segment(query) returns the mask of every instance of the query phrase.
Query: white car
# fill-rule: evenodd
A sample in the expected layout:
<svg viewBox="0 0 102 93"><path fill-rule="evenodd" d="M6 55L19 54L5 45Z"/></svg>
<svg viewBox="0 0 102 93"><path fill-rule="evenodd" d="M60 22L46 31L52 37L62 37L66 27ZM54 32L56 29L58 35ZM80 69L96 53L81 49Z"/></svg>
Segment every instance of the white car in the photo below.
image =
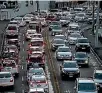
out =
<svg viewBox="0 0 102 93"><path fill-rule="evenodd" d="M47 26L47 24L45 18L38 18L37 20L41 22L41 24L43 27Z"/></svg>
<svg viewBox="0 0 102 93"><path fill-rule="evenodd" d="M33 40L37 38L42 39L43 39L43 38L42 34L38 33L34 33L31 37L32 40L33 38Z"/></svg>
<svg viewBox="0 0 102 93"><path fill-rule="evenodd" d="M19 70L18 66L14 60L3 60L3 64L4 68L3 71L7 71L12 73L12 75L16 77L17 76L19 75Z"/></svg>
<svg viewBox="0 0 102 93"><path fill-rule="evenodd" d="M36 30L32 30L28 29L25 36L26 40L29 40L33 37L30 37L36 33Z"/></svg>
<svg viewBox="0 0 102 93"><path fill-rule="evenodd" d="M27 25L26 24L26 22L23 17L17 17L13 19L18 22L20 27Z"/></svg>
<svg viewBox="0 0 102 93"><path fill-rule="evenodd" d="M57 48L59 49L56 50L56 56L57 60L62 60L60 59L65 60L67 59L70 60L72 59L72 52L71 52L69 47L65 46L61 46Z"/></svg>
<svg viewBox="0 0 102 93"><path fill-rule="evenodd" d="M10 72L0 72L0 87L12 87L13 89L14 85L14 78Z"/></svg>
<svg viewBox="0 0 102 93"><path fill-rule="evenodd" d="M30 78L30 82L29 87L30 89L37 88L44 88L44 90L48 93L49 93L49 89L48 80L47 80L45 75L34 75Z"/></svg>
<svg viewBox="0 0 102 93"><path fill-rule="evenodd" d="M23 17L24 19L28 24L34 17L34 15L32 14L27 14Z"/></svg>
<svg viewBox="0 0 102 93"><path fill-rule="evenodd" d="M68 40L69 44L76 44L77 39L83 37L79 34L81 33L72 33L68 36Z"/></svg>
<svg viewBox="0 0 102 93"><path fill-rule="evenodd" d="M19 22L15 20L13 20L9 22L9 24L13 24L17 25L18 28L19 26Z"/></svg>

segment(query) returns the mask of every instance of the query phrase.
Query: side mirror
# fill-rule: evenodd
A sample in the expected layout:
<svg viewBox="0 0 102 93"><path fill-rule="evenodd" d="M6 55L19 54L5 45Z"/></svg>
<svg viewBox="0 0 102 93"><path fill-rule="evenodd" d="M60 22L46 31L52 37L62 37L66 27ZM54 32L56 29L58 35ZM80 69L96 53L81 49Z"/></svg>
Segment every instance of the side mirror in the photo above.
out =
<svg viewBox="0 0 102 93"><path fill-rule="evenodd" d="M74 90L76 90L76 87L74 87Z"/></svg>

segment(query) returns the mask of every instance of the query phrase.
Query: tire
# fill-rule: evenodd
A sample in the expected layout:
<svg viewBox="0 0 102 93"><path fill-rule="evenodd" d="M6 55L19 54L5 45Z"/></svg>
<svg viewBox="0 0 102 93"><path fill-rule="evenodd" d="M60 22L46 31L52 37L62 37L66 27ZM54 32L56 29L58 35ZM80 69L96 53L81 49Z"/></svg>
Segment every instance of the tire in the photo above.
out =
<svg viewBox="0 0 102 93"><path fill-rule="evenodd" d="M61 73L60 77L61 75L61 80L64 80L64 77Z"/></svg>

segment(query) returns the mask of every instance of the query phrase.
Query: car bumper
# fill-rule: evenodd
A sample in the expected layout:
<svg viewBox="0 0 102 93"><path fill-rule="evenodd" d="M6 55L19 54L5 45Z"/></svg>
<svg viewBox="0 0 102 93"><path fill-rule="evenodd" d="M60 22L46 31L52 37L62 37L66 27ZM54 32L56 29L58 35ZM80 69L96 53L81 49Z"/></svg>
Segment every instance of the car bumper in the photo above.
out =
<svg viewBox="0 0 102 93"><path fill-rule="evenodd" d="M14 83L9 83L11 84L0 84L0 87L9 87L14 85Z"/></svg>

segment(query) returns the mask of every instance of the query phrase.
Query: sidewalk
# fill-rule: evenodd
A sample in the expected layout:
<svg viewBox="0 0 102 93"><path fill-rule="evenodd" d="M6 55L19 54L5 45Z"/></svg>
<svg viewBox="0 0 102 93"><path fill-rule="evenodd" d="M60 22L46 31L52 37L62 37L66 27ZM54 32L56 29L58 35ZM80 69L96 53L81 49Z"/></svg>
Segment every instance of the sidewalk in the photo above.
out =
<svg viewBox="0 0 102 93"><path fill-rule="evenodd" d="M85 30L83 33L84 36L87 37L90 42L92 47L97 55L98 55L101 60L102 60L102 43L99 39L98 46L100 48L96 49L95 46L95 37L92 33L91 29L89 30Z"/></svg>

